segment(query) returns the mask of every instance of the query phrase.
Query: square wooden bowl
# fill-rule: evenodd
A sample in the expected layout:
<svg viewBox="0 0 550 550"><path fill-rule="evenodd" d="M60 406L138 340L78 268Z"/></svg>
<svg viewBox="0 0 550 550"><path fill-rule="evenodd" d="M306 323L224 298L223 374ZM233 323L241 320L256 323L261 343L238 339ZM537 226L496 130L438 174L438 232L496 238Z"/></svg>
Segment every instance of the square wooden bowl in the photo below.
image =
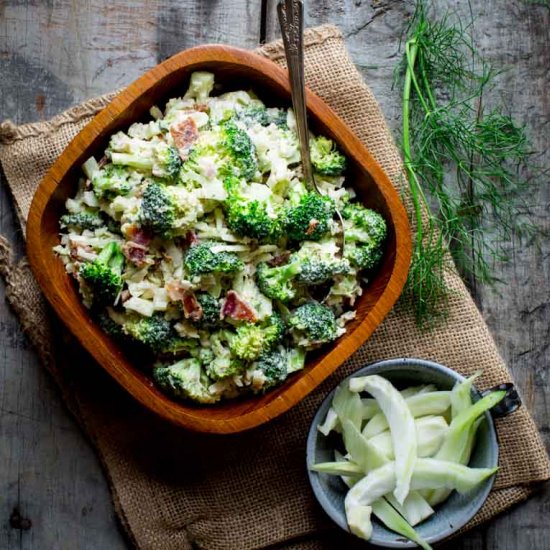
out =
<svg viewBox="0 0 550 550"><path fill-rule="evenodd" d="M346 184L353 186L362 202L383 214L388 224L389 231L382 263L377 273L358 301L356 319L348 324L346 334L332 344L311 355L304 370L290 376L284 384L263 395L224 401L216 405L204 406L172 399L157 389L148 373L148 366L132 363L118 346L95 323L82 303L75 285L52 250L59 242L59 219L63 212L65 199L75 194L83 162L91 156L101 157L111 135L137 121L148 119L150 106L163 105L169 98L183 95L192 72L198 70L212 71L224 91L251 88L270 106L291 104L287 72L270 61L245 50L216 45L207 45L184 51L150 70L122 92L77 135L57 160L38 187L30 209L27 232L28 242L27 250L32 269L46 297L60 318L86 349L110 375L141 403L164 418L191 430L216 433L239 432L262 424L291 408L313 390L366 341L397 300L406 280L411 254L411 242L407 214L389 179L359 140L321 99L311 92L307 92L308 113L313 130L335 140L349 159Z"/></svg>

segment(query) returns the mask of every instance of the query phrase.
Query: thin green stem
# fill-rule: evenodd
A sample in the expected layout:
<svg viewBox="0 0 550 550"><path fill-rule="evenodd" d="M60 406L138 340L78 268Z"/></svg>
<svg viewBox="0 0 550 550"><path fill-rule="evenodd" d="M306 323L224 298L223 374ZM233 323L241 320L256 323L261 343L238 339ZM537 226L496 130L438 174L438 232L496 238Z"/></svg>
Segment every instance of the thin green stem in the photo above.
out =
<svg viewBox="0 0 550 550"><path fill-rule="evenodd" d="M423 229L421 205L419 194L421 187L412 164L412 157L410 135L410 114L411 88L414 71L414 66L418 49L417 43L407 42L406 47L407 67L404 84L403 95L402 115L403 121L403 142L404 164L407 174L412 198L414 205L417 228L417 233L416 240L421 243L423 239Z"/></svg>

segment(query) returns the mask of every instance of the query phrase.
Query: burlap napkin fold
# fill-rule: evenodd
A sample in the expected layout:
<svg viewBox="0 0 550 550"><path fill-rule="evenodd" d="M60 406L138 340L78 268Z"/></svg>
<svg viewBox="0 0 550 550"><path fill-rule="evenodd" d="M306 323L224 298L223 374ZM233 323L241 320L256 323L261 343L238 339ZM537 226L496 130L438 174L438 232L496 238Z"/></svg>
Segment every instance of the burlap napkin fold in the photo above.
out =
<svg viewBox="0 0 550 550"><path fill-rule="evenodd" d="M366 363L383 358L410 356L437 360L464 374L483 369L480 387L488 387L510 379L487 328L457 273L449 274L449 283L454 290L448 325L427 335L418 331L410 317L397 309L392 312L362 349L316 391L287 414L265 426L240 435L216 436L189 433L163 422L138 405L117 386L72 341L64 342L63 358L54 354L56 321L49 319L47 309L25 261L14 265L5 239L0 244L0 268L6 279L8 298L43 360L56 379L70 408L75 412L96 447L110 482L115 506L132 540L141 548L166 550L172 548L244 549L274 546L288 548L320 548L343 544L344 535L323 515L308 486L305 468L305 437L312 417L323 396L342 378ZM405 197L400 157L375 99L349 59L339 30L329 25L306 31L306 74L308 85L338 113L369 149ZM48 122L18 126L3 123L0 136L0 158L23 230L33 193L47 169L79 130L111 99L112 95L85 102ZM550 478L548 457L531 418L525 408L497 423L501 447L500 470L492 494L470 526L478 524L527 497L537 483ZM284 65L284 55L280 42L264 45L257 53Z"/></svg>

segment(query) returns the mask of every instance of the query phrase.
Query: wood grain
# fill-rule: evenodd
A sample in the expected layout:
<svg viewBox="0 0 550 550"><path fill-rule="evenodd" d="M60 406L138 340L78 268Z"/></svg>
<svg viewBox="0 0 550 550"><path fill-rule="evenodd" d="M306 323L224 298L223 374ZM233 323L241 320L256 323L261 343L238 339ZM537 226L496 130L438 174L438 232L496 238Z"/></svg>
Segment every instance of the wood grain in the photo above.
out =
<svg viewBox="0 0 550 550"><path fill-rule="evenodd" d="M211 70L216 76L216 81L225 90L251 88L269 105L290 105L290 91L287 73L272 62L248 51L224 46L203 46L181 52L150 70L124 90L79 133L57 160L39 185L30 208L27 226L27 253L33 271L46 297L62 321L104 369L136 399L164 418L191 430L216 433L240 432L267 422L291 408L313 390L365 342L397 301L406 280L411 254L410 232L407 215L398 195L388 178L367 150L330 108L316 95L307 90L306 98L313 131L332 137L349 159L348 176L361 200L384 216L388 226L384 255L379 269L356 303L356 318L348 324L346 333L334 343L309 356L304 370L291 376L283 385L263 395L225 401L209 407L174 400L155 387L144 365L136 365L124 355L121 349L94 322L84 306L75 285L52 249L59 241L59 220L66 199L74 194L82 163L91 156L101 157L111 135L148 115L151 106L164 103L186 85L193 70Z"/></svg>
<svg viewBox="0 0 550 550"><path fill-rule="evenodd" d="M158 61L184 47L206 42L228 42L241 47L255 47L258 34L259 0L196 0L160 1L117 0L116 5L129 14L132 29L120 33L112 1L58 0L54 2L10 0L0 3L0 116L19 123L46 118L83 99L128 84ZM105 482L94 453L65 410L51 381L40 367L11 312L0 305L0 451L3 461L0 470L0 549L94 549L115 550L126 547L115 522ZM547 444L550 436L549 381L545 370L550 358L547 296L550 249L546 240L539 250L534 245L515 247L511 263L496 268L503 283L501 295L478 285L475 295ZM476 35L482 47L499 68L507 68L494 95L503 94L514 113L529 124L531 135L538 149L547 150L550 75L549 9L521 0L472 0ZM399 129L399 99L392 87L392 70L398 58L398 43L411 4L400 0L309 0L307 9L308 25L332 21L343 29L352 57L376 95L393 130ZM447 545L451 549L545 549L550 547L548 523L550 493L547 489L517 508ZM24 250L5 188L0 185L0 230L20 252ZM549 185L533 193L533 202L538 202L542 226L548 228L547 208L550 203ZM33 524L27 532L10 527L9 517L16 505ZM106 67L92 76L83 73L83 66L93 66L101 56ZM442 10L466 6L466 1L442 0L436 3ZM142 34L143 48L133 52L131 33ZM268 40L278 36L271 12L267 22ZM56 30L49 30L50 21L65 21ZM94 35L103 37L92 44L85 42ZM49 475L43 465L58 465ZM206 12L208 24L200 25ZM543 160L550 165L548 152ZM275 0L269 0L270 11ZM69 58L83 60L78 64Z"/></svg>

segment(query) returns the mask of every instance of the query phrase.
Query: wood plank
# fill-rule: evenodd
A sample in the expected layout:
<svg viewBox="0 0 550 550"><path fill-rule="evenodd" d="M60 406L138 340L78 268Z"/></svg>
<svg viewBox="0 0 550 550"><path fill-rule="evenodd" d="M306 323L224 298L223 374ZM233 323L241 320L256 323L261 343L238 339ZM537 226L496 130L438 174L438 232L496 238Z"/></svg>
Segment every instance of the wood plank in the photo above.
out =
<svg viewBox="0 0 550 550"><path fill-rule="evenodd" d="M206 2L194 0L136 2L129 0L114 3L103 0L40 2L28 1L4 1L0 6L0 119L10 118L18 123L46 119L83 100L128 84L159 61L181 49L205 42L228 41L240 47L255 47L259 36L259 11L253 1ZM40 366L16 319L7 307L0 306L0 462L0 549L19 549L116 550L128 547L118 527L104 476L93 450L65 408L53 382ZM0 233L8 238L20 255L24 249L7 191L0 184ZM15 508L33 524L29 531L10 526L10 518ZM4 303L4 285L0 282L0 303ZM14 516L12 524L26 526Z"/></svg>

